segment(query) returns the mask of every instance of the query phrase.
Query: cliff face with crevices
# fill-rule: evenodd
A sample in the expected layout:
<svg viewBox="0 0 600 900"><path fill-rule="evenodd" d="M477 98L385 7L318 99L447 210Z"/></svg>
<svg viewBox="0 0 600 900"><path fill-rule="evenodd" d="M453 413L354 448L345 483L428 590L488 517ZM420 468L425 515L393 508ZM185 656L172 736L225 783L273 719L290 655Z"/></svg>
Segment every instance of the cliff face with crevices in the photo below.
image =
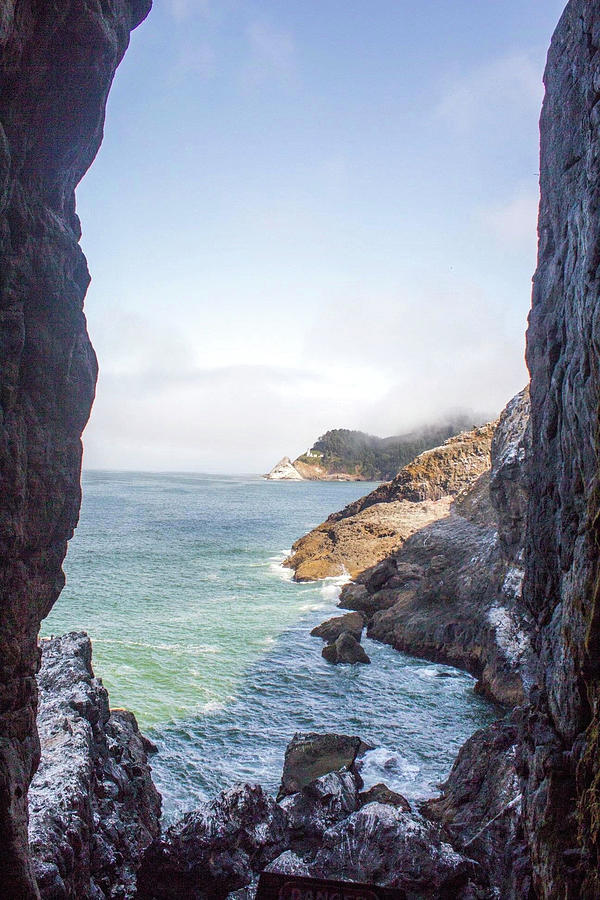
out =
<svg viewBox="0 0 600 900"><path fill-rule="evenodd" d="M38 896L27 848L27 790L40 756L35 721L37 698L35 676L39 663L37 636L40 622L58 597L63 584L62 561L78 518L80 499L81 435L88 418L95 389L97 366L82 309L89 278L86 262L78 243L81 231L75 208L74 189L94 159L102 138L105 104L114 73L128 45L130 32L148 13L152 0L0 0L0 360L0 485L3 499L0 514L0 857L0 880L5 896L18 899Z"/></svg>
<svg viewBox="0 0 600 900"><path fill-rule="evenodd" d="M551 44L545 80L547 90L541 120L541 201L539 225L539 255L527 341L527 359L531 374L532 433L531 490L524 598L536 625L535 649L539 662L532 709L525 730L521 768L524 786L524 823L531 848L536 889L542 898L597 898L600 894L600 485L599 473L600 343L600 4L597 0L570 0Z"/></svg>

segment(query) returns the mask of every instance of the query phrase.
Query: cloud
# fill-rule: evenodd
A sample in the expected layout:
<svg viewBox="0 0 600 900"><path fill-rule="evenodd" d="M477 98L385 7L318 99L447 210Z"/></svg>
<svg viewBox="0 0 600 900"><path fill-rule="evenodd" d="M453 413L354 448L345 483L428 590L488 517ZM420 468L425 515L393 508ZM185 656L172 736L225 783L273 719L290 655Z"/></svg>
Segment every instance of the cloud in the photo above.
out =
<svg viewBox="0 0 600 900"><path fill-rule="evenodd" d="M265 21L255 21L248 26L246 34L250 49L250 59L244 73L243 80L247 86L256 86L273 78L288 79L295 70L296 59L295 46L292 36L287 32L276 28Z"/></svg>
<svg viewBox="0 0 600 900"><path fill-rule="evenodd" d="M166 7L171 16L179 23L185 22L197 15L206 16L210 13L211 8L210 4L210 0L167 0Z"/></svg>
<svg viewBox="0 0 600 900"><path fill-rule="evenodd" d="M505 202L482 211L480 217L482 222L501 244L509 248L524 248L535 247L537 233L536 228L539 200L539 189L535 186L523 185Z"/></svg>
<svg viewBox="0 0 600 900"><path fill-rule="evenodd" d="M497 415L506 403L528 380L524 360L524 327L507 321L503 313L478 285L436 282L424 275L420 283L393 294L369 294L364 291L330 304L323 309L308 338L306 350L307 361L326 357L333 366L344 360L359 372L379 372L385 379L386 389L357 405L353 420L346 425L383 434L390 434L434 421L459 409L470 410L485 417Z"/></svg>
<svg viewBox="0 0 600 900"><path fill-rule="evenodd" d="M543 87L540 75L540 66L529 55L521 53L498 58L476 68L450 81L444 86L441 98L435 110L435 116L455 131L463 134L489 126L490 121L495 121L498 127L510 133L511 123L524 114L529 120L533 114L537 116L543 96Z"/></svg>

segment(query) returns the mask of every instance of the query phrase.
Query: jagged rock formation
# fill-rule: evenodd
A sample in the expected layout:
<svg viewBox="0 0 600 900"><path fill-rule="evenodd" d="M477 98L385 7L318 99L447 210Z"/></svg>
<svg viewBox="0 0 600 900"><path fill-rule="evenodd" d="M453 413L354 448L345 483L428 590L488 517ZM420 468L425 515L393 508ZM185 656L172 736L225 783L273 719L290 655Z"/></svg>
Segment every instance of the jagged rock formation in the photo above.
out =
<svg viewBox="0 0 600 900"><path fill-rule="evenodd" d="M476 480L490 467L490 448L495 424L490 424L450 439L440 447L425 452L403 468L393 481L382 485L370 494L328 517L327 521L294 543L291 554L283 564L295 570L295 581L305 581L345 574L353 577L397 550L413 534L432 522L447 517L453 497Z"/></svg>
<svg viewBox="0 0 600 900"><path fill-rule="evenodd" d="M521 787L517 772L519 747L519 734L524 715L522 709L516 709L510 716L476 732L462 747L447 780L442 786L442 795L421 805L422 812L429 818L443 825L455 849L480 863L488 875L491 884L501 897L525 900L531 896L531 867L520 821L521 799Z"/></svg>
<svg viewBox="0 0 600 900"><path fill-rule="evenodd" d="M552 41L545 77L546 92L541 121L541 201L539 225L539 255L527 341L527 359L531 375L532 422L531 499L529 510L524 599L536 623L535 649L539 660L538 683L523 740L524 826L532 851L535 885L541 898L597 898L600 894L600 485L599 473L600 347L599 293L600 289L600 7L599 0L570 0Z"/></svg>
<svg viewBox="0 0 600 900"><path fill-rule="evenodd" d="M267 480L274 480L279 481L283 480L290 481L297 481L304 480L303 477L291 461L289 457L285 456L275 465L268 474L264 476Z"/></svg>
<svg viewBox="0 0 600 900"><path fill-rule="evenodd" d="M39 624L57 599L63 584L62 561L78 518L80 499L81 432L87 421L94 393L97 365L87 334L82 305L90 277L79 245L80 227L75 211L74 189L93 160L101 140L106 99L115 70L126 50L130 32L148 13L152 0L53 0L0 0L0 250L3 258L0 285L2 368L0 376L0 481L3 493L0 520L0 584L2 616L0 626L0 882L5 896L17 899L38 896L27 850L27 791L40 754L35 724L36 694L35 676L40 658L36 642Z"/></svg>
<svg viewBox="0 0 600 900"><path fill-rule="evenodd" d="M447 516L413 534L397 552L364 573L341 591L340 606L362 611L368 618L368 635L406 652L465 668L480 679L479 689L498 702L510 705L524 702L531 651L529 637L530 625L520 603L527 494L525 463L529 441L528 419L529 398L527 389L512 400L503 413L494 434L491 451L492 467L455 498Z"/></svg>
<svg viewBox="0 0 600 900"><path fill-rule="evenodd" d="M42 642L42 664L38 678L40 695L38 722L42 751L40 766L30 786L30 843L34 869L42 899L53 900L65 897L129 900L135 896L136 873L142 853L160 833L161 798L153 783L147 755L150 744L140 733L134 715L124 710L109 710L108 692L94 676L91 663L91 643L86 634L75 633Z"/></svg>

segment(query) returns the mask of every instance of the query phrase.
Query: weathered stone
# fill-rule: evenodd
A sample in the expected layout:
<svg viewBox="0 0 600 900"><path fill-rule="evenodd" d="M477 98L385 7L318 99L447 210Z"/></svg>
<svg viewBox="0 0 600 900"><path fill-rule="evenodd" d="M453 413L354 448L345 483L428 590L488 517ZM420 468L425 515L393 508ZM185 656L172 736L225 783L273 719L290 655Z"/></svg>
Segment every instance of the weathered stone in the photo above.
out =
<svg viewBox="0 0 600 900"><path fill-rule="evenodd" d="M411 808L407 799L400 794L393 791L382 783L378 783L365 792L359 794L359 802L361 807L370 803L375 802L394 806L406 812L410 812Z"/></svg>
<svg viewBox="0 0 600 900"><path fill-rule="evenodd" d="M331 618L314 628L310 635L321 638L329 643L335 642L340 635L345 632L351 634L357 641L361 640L362 632L364 628L364 618L359 612L353 612Z"/></svg>
<svg viewBox="0 0 600 900"><path fill-rule="evenodd" d="M421 808L426 816L443 824L450 835L455 848L482 864L498 894L503 897L529 898L531 890L531 869L521 827L521 788L516 768L520 724L523 717L523 710L516 710L511 716L476 732L462 747L447 780L442 786L442 797L425 802Z"/></svg>
<svg viewBox="0 0 600 900"><path fill-rule="evenodd" d="M358 737L338 734L296 733L286 748L282 778L278 799L297 792L323 775L344 769L353 771L357 759L373 748Z"/></svg>
<svg viewBox="0 0 600 900"><path fill-rule="evenodd" d="M324 833L328 828L346 818L353 812L357 810L359 805L358 798L357 779L351 771L336 771L324 775L305 786L299 791L282 799L280 805L286 814L291 834L292 845L296 851L300 849L302 853L319 846Z"/></svg>
<svg viewBox="0 0 600 900"><path fill-rule="evenodd" d="M531 651L530 638L531 624L524 611L520 596L523 570L523 512L527 494L526 458L529 402L527 389L512 400L501 416L492 441L492 468L453 500L451 514L412 535L397 553L357 577L358 584L343 588L339 605L358 608L368 616L368 635L402 651L464 668L480 679L478 689L496 701L507 705L522 704L530 679Z"/></svg>
<svg viewBox="0 0 600 900"><path fill-rule="evenodd" d="M322 846L311 866L311 875L333 879L371 883L403 889L420 898L451 898L461 896L459 892L467 886L475 865L439 839L434 829L393 806L376 803L370 803L325 833Z"/></svg>
<svg viewBox="0 0 600 900"><path fill-rule="evenodd" d="M546 93L541 119L541 194L538 261L527 339L527 360L531 375L532 420L531 499L529 506L524 598L535 621L539 665L533 706L525 728L523 756L525 830L532 849L535 887L541 898L597 898L600 894L600 473L599 461L600 352L600 128L600 3L596 0L569 0L553 39L545 75Z"/></svg>
<svg viewBox="0 0 600 900"><path fill-rule="evenodd" d="M42 665L38 678L40 693L38 724L42 750L41 762L30 788L30 839L34 870L42 898L57 900L61 898L132 898L135 893L136 873L143 850L159 835L160 797L152 781L145 743L133 714L124 710L109 711L107 690L94 678L91 662L91 643L87 635L74 633L42 643Z"/></svg>
<svg viewBox="0 0 600 900"><path fill-rule="evenodd" d="M322 651L322 655L325 660L333 664L368 664L371 662L369 657L364 649L352 634L342 632L335 642L324 647Z"/></svg>
<svg viewBox="0 0 600 900"><path fill-rule="evenodd" d="M78 518L80 502L81 433L87 421L94 394L97 368L82 309L89 278L86 262L78 243L82 231L75 210L74 189L92 162L101 142L106 100L115 70L127 48L130 32L150 10L150 0L53 0L52 4L31 0L0 0L0 254L3 262L0 277L0 481L3 494L0 515L0 832L0 884L6 897L35 898L38 894L27 848L27 790L38 763L39 745L35 725L37 694L35 676L40 660L36 640L41 619L48 613L63 587L62 561Z"/></svg>
<svg viewBox="0 0 600 900"><path fill-rule="evenodd" d="M329 517L326 522L295 542L291 554L283 564L294 569L296 581L310 581L329 576L348 574L353 578L399 549L412 534L448 514L452 498L472 483L489 468L491 443L494 423L449 439L441 447L427 451L403 468L393 481L382 485L370 494Z"/></svg>
<svg viewBox="0 0 600 900"><path fill-rule="evenodd" d="M189 813L168 829L163 838L155 841L145 854L138 877L138 900L213 900L250 885L258 873L290 846L285 812L257 785L238 785L220 794L212 801Z"/></svg>

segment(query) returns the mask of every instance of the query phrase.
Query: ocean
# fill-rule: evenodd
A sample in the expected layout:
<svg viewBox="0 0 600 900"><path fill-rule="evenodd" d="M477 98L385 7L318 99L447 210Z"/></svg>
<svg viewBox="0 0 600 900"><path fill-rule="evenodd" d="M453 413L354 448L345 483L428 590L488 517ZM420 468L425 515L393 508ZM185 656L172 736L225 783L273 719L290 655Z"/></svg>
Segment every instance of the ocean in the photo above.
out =
<svg viewBox="0 0 600 900"><path fill-rule="evenodd" d="M269 482L257 477L89 471L83 474L84 497L80 522L65 563L67 586L41 629L44 636L82 629L92 637L94 669L109 690L112 706L130 708L159 750L151 759L154 778L163 796L167 821L236 782L257 782L275 793L280 780L285 747L295 732L334 731L358 735L377 748L366 756L362 772L367 786L381 781L409 798L429 796L447 775L460 746L473 731L497 718L498 710L474 693L474 679L450 667L412 658L363 637L372 665L334 667L321 659L322 642L308 634L313 627L335 613L342 578L297 585L281 564L295 539L375 486L363 483Z"/></svg>

